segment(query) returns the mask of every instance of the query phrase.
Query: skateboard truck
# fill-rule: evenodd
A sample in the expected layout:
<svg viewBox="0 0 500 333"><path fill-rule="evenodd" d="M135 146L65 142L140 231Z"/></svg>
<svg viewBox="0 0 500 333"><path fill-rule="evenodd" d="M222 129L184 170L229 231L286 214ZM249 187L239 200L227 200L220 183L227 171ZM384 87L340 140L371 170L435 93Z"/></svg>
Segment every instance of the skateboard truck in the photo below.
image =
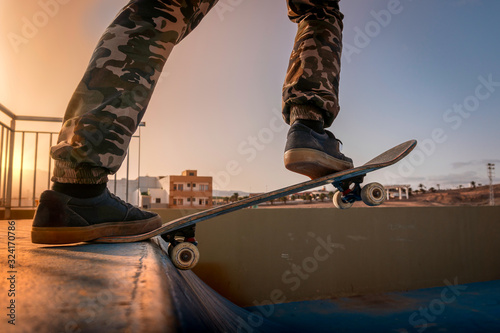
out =
<svg viewBox="0 0 500 333"><path fill-rule="evenodd" d="M196 224L161 235L164 240L169 243L168 250L168 254L173 264L179 269L186 270L193 268L198 263L200 254L197 247L198 243L194 237Z"/></svg>
<svg viewBox="0 0 500 333"><path fill-rule="evenodd" d="M369 206L377 206L383 203L386 199L386 195L384 186L375 182L367 184L361 188L361 184L363 181L366 174L364 174L351 178L333 182L333 186L338 190L334 195L332 200L336 208L343 209L348 209L357 201L362 201Z"/></svg>

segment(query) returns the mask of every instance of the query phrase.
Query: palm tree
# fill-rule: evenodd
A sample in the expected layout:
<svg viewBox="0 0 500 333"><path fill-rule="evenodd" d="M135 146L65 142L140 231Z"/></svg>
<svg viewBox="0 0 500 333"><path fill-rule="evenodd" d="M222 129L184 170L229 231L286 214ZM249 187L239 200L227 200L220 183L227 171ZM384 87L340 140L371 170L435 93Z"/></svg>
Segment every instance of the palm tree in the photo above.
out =
<svg viewBox="0 0 500 333"><path fill-rule="evenodd" d="M323 202L326 197L326 195L327 194L321 193L319 197L320 201Z"/></svg>
<svg viewBox="0 0 500 333"><path fill-rule="evenodd" d="M426 186L422 184L419 184L418 186L420 190L420 192L424 193L425 191Z"/></svg>
<svg viewBox="0 0 500 333"><path fill-rule="evenodd" d="M281 197L280 200L281 201L286 205L288 198L287 196L283 196L285 197Z"/></svg>
<svg viewBox="0 0 500 333"><path fill-rule="evenodd" d="M476 184L475 181L471 181L470 184L472 188L476 188Z"/></svg>
<svg viewBox="0 0 500 333"><path fill-rule="evenodd" d="M231 197L231 201L234 202L238 201L239 195L236 191Z"/></svg>

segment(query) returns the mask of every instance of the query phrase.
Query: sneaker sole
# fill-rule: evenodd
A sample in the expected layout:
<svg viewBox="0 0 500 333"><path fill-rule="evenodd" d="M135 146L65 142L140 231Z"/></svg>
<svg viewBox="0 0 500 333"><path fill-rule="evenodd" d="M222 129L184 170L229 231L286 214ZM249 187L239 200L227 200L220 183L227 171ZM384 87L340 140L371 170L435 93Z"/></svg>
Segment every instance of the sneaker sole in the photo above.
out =
<svg viewBox="0 0 500 333"><path fill-rule="evenodd" d="M305 148L298 148L294 149L291 149L285 152L284 157L284 163L286 168L291 171L308 176L312 179L314 179L343 170L353 168L353 164L343 160L335 158L323 152L317 150Z"/></svg>
<svg viewBox="0 0 500 333"><path fill-rule="evenodd" d="M32 227L31 236L32 243L41 244L67 244L91 241L102 237L113 236L126 236L142 234L158 228L162 225L161 217L157 216L146 220L102 223L95 225L84 227Z"/></svg>

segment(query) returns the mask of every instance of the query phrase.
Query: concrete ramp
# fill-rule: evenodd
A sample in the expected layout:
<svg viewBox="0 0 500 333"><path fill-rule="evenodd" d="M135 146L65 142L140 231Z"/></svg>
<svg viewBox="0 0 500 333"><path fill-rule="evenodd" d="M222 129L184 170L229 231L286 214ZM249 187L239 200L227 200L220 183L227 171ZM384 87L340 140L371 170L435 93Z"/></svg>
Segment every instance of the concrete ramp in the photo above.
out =
<svg viewBox="0 0 500 333"><path fill-rule="evenodd" d="M167 257L162 262L168 283L172 302L175 306L175 311L177 316L179 331L186 332L291 332L291 330L268 320L258 312L253 313L238 306L229 301L220 295L202 281L191 271L182 271L175 268ZM151 240L155 243L167 254L167 243L158 237Z"/></svg>
<svg viewBox="0 0 500 333"><path fill-rule="evenodd" d="M8 221L2 220L0 226L0 252L5 254L0 257L0 266L3 270L0 285L3 314L0 323L0 332L36 332L40 333L67 332L91 333L110 332L269 332L291 331L282 328L231 303L207 286L192 271L180 271L175 268L163 251L167 244L159 238L144 242L121 244L99 244L85 243L61 246L49 246L32 244L30 240L31 220L16 220L13 224L16 230L7 239ZM8 263L8 241L16 260ZM7 274L7 265L12 265Z"/></svg>

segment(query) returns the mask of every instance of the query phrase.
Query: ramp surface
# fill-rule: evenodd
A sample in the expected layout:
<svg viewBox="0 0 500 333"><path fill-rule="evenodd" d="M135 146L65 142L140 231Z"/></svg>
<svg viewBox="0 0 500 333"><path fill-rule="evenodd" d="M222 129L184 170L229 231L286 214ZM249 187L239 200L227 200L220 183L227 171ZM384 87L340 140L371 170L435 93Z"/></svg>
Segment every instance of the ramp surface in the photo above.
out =
<svg viewBox="0 0 500 333"><path fill-rule="evenodd" d="M191 270L183 271L175 268L168 258L164 258L163 263L169 285L169 289L180 326L181 331L186 332L291 332L292 330L268 320L262 316L260 311L251 312L240 307L227 300L212 289L202 281ZM168 245L160 237L156 237L151 241L158 245L166 254Z"/></svg>
<svg viewBox="0 0 500 333"><path fill-rule="evenodd" d="M0 332L199 332L271 332L290 331L231 303L208 287L192 271L180 271L175 268L162 250L167 244L159 238L144 242L123 244L91 244L83 243L72 246L44 246L30 243L31 220L16 220L14 234L10 244L14 244L15 261L8 274L8 221L0 221L0 264L3 273L0 280L2 306L4 310L0 324ZM13 309L7 310L7 305L13 301ZM10 317L5 316L10 311Z"/></svg>
<svg viewBox="0 0 500 333"><path fill-rule="evenodd" d="M355 333L359 332L382 333L392 332L407 333L413 332L426 333L500 333L500 280L462 284L458 284L456 279L446 280L446 285L441 287L428 288L403 292L394 292L324 300L296 302L276 305L273 313L270 319L292 326L298 330L306 331L311 330L317 333L337 332L342 333Z"/></svg>

